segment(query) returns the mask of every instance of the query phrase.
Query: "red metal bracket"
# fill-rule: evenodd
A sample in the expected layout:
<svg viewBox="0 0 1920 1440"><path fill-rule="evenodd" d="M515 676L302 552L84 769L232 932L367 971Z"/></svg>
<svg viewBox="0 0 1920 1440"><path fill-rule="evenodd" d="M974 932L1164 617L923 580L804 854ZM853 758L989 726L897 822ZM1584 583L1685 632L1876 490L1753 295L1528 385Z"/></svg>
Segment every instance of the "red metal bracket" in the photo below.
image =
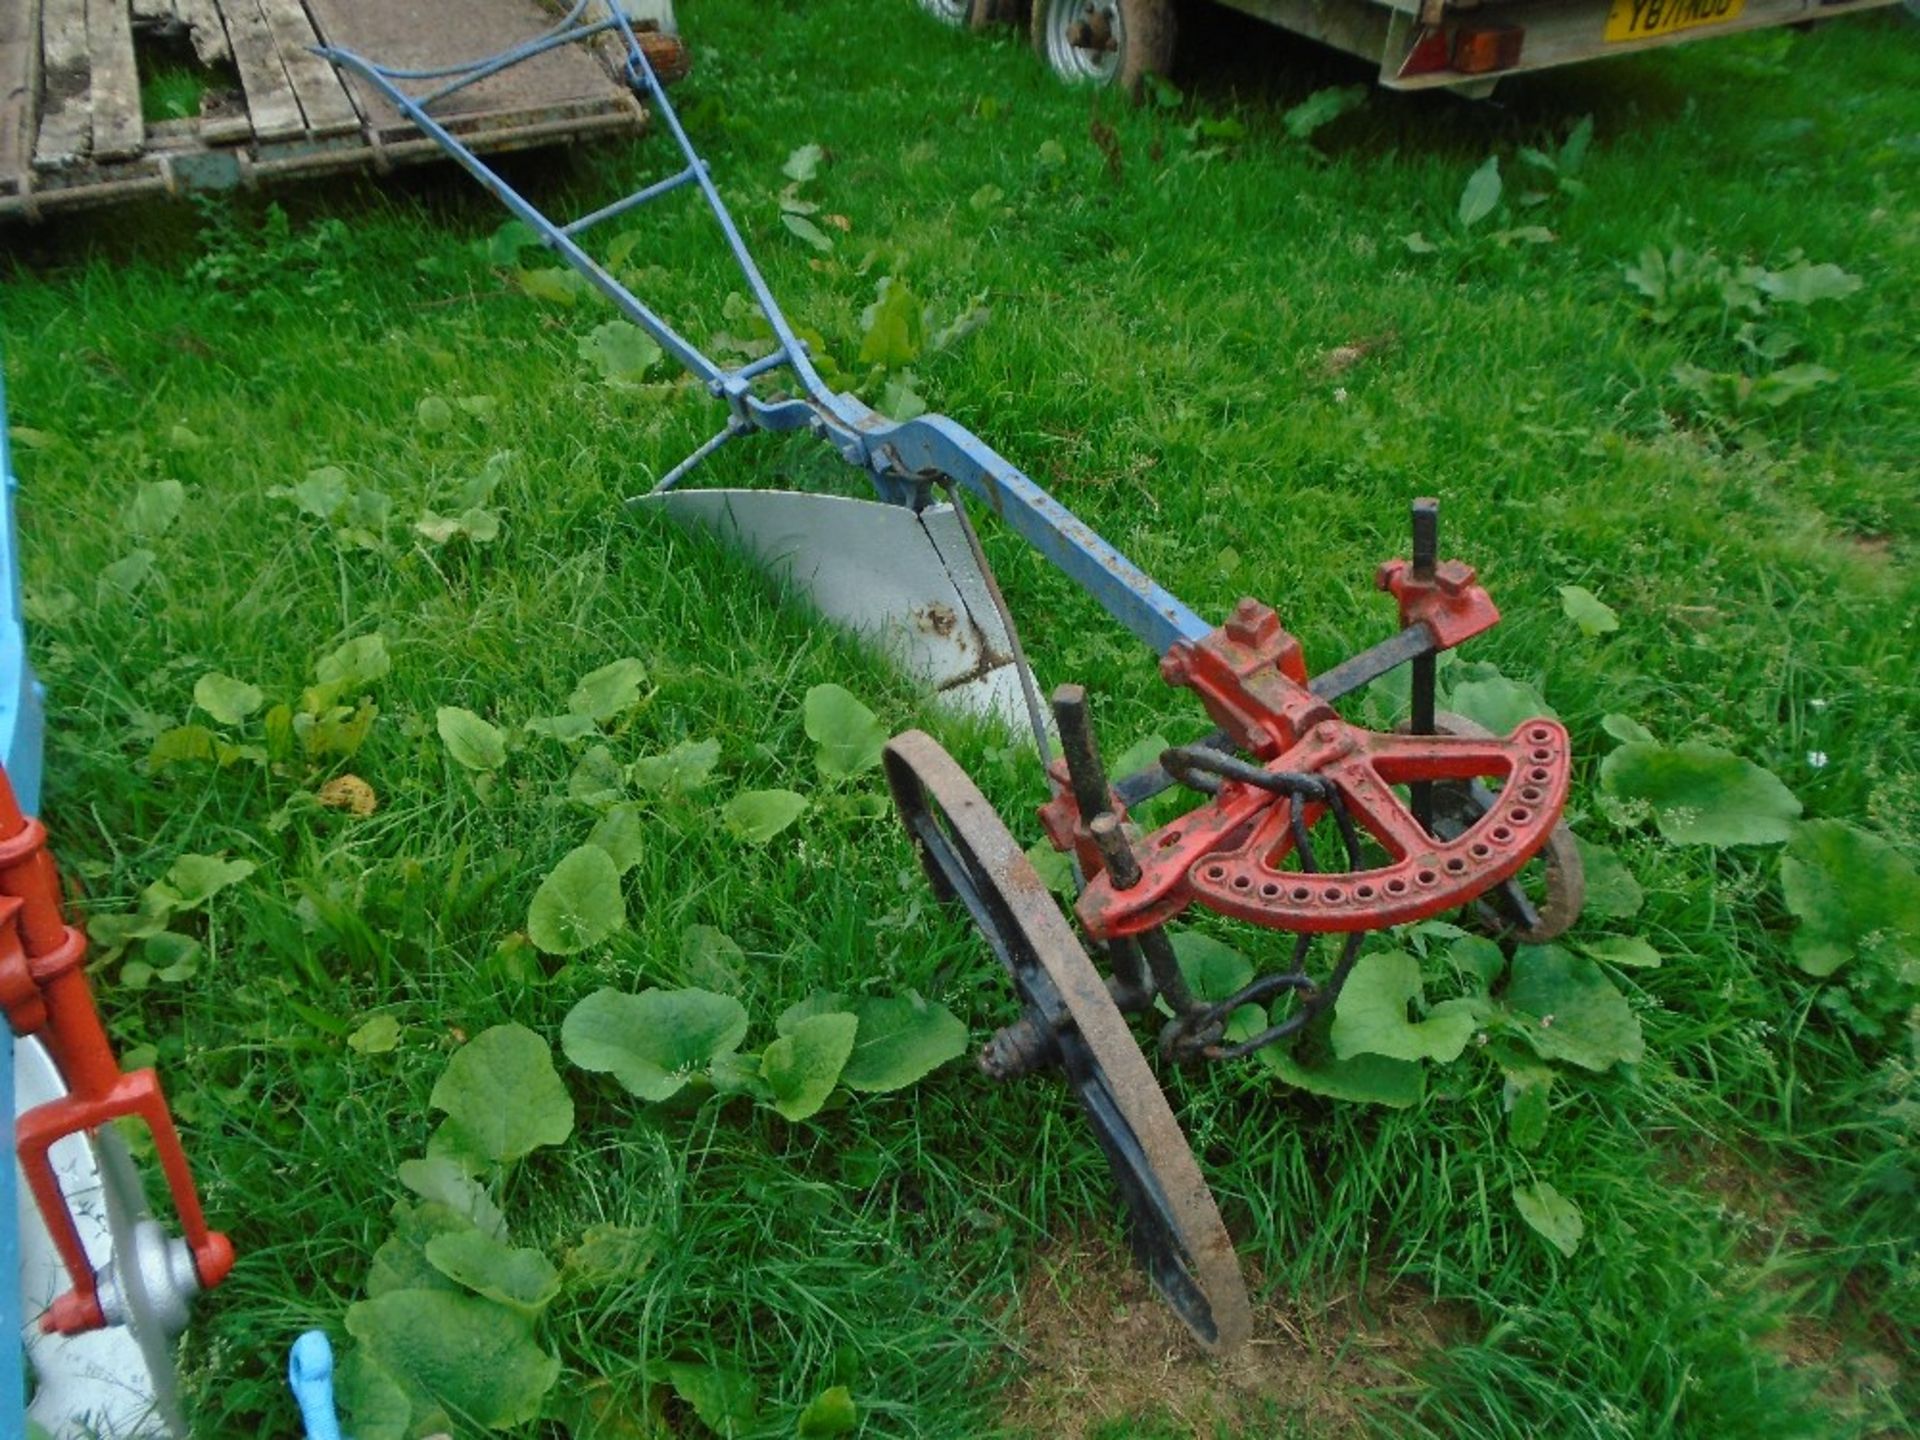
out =
<svg viewBox="0 0 1920 1440"><path fill-rule="evenodd" d="M1413 562L1397 559L1382 564L1375 580L1379 589L1392 593L1399 603L1403 628L1418 624L1426 626L1438 650L1452 648L1493 627L1500 620L1499 612L1487 591L1476 583L1476 569L1455 559L1436 564L1431 580L1418 577Z"/></svg>
<svg viewBox="0 0 1920 1440"><path fill-rule="evenodd" d="M234 1253L228 1238L207 1228L192 1176L157 1077L151 1069L122 1073L98 1016L83 967L86 945L84 932L63 920L59 876L46 850L47 834L41 822L23 815L4 771L0 768L0 1001L16 1034L41 1034L68 1088L68 1095L25 1112L16 1122L18 1157L30 1189L73 1284L41 1317L41 1329L70 1335L108 1324L101 1306L96 1278L49 1157L49 1149L63 1137L92 1131L123 1117L139 1117L149 1129L203 1289L217 1286L233 1267Z"/></svg>
<svg viewBox="0 0 1920 1440"><path fill-rule="evenodd" d="M1525 721L1507 738L1388 735L1349 725L1308 688L1298 643L1268 607L1243 599L1230 622L1195 644L1177 644L1162 659L1163 675L1198 692L1209 714L1272 773L1308 774L1331 783L1352 821L1384 851L1387 863L1363 870L1324 875L1284 868L1294 849L1291 799L1245 781L1224 779L1213 801L1137 842L1141 879L1122 890L1104 873L1090 880L1077 909L1088 934L1101 941L1143 933L1195 903L1250 923L1297 932L1372 930L1423 919L1460 907L1516 873L1546 842L1564 806L1570 784L1571 754L1566 730L1548 718ZM1431 586L1413 581L1401 561L1382 568L1383 583L1400 595L1405 617L1428 624L1438 640L1483 629L1498 615L1466 566L1449 561ZM1500 782L1497 803L1461 836L1443 841L1421 826L1393 786L1477 779ZM1303 819L1310 828L1326 807L1308 804Z"/></svg>

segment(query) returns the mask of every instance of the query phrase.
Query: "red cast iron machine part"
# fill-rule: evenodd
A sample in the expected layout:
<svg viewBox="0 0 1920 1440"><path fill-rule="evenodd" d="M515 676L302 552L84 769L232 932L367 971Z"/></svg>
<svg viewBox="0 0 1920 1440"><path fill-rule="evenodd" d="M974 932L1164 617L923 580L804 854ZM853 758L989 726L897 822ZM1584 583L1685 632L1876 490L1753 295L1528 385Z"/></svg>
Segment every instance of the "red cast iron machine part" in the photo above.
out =
<svg viewBox="0 0 1920 1440"><path fill-rule="evenodd" d="M1164 1042L1174 1054L1227 1058L1293 1032L1332 1000L1357 955L1360 935L1458 910L1512 879L1553 838L1569 789L1571 758L1567 732L1545 716L1523 722L1509 736L1434 733L1433 656L1497 624L1498 610L1467 564L1434 559L1438 514L1430 501L1415 509L1415 558L1382 565L1377 584L1397 598L1404 636L1423 636L1414 664L1412 733L1383 734L1349 724L1333 710L1327 685L1309 681L1301 646L1267 605L1244 598L1226 623L1197 642L1175 644L1160 662L1166 681L1193 690L1221 730L1212 740L1161 757L1168 772L1213 794L1209 802L1151 833L1128 839L1123 794L1106 783L1078 687L1064 687L1055 700L1065 758L1053 767L1054 797L1039 812L1054 846L1073 853L1086 882L1076 909L1083 929L1113 959L1113 996L1122 1009L1143 1010L1157 992L1177 1013ZM1204 1006L1186 993L1161 926L1193 905L1298 937L1292 973L1268 977L1224 1003ZM1290 989L1302 1002L1291 1020L1238 1047L1217 1044L1221 1023L1234 1007ZM1329 873L1318 866L1305 837L1329 813L1338 820L1351 868ZM1313 934L1347 935L1344 957L1326 982L1308 980L1302 965ZM1480 814L1441 828L1432 822L1435 787L1463 796L1470 785L1481 800ZM1000 1057L1011 1074L1038 1058L1037 1038L1014 1032L1002 1040ZM1361 864L1366 839L1384 853L1384 863Z"/></svg>
<svg viewBox="0 0 1920 1440"><path fill-rule="evenodd" d="M1175 644L1162 660L1165 679L1196 691L1221 731L1198 745L1165 751L1158 766L1108 784L1080 686L1061 686L1053 701L1064 757L1050 767L1053 797L1039 812L1055 848L1072 854L1084 883L1077 918L1107 963L1102 975L1056 907L1024 852L978 790L930 736L910 731L885 747L894 800L939 898L965 912L1013 980L1024 1014L986 1043L980 1068L1001 1080L1044 1068L1058 1071L1078 1098L1126 1202L1136 1255L1164 1299L1206 1349L1226 1354L1249 1337L1253 1315L1227 1231L1181 1131L1123 1017L1165 1005L1173 1017L1161 1034L1161 1050L1172 1059L1235 1059L1301 1030L1335 1001L1366 933L1463 907L1498 887L1520 937L1545 940L1577 912L1581 877L1571 839L1553 834L1569 788L1568 736L1552 719L1528 720L1503 740L1435 711L1435 654L1493 626L1499 614L1467 565L1437 561L1437 506L1415 502L1414 559L1382 566L1378 583L1397 598L1403 628L1394 637L1310 680L1300 646L1266 605L1244 599L1226 624L1194 643ZM1292 968L1263 975L1222 1000L1192 995L1163 926L1193 904L1295 936ZM1331 702L1404 663L1413 666L1411 734L1379 734L1342 722ZM1125 825L1127 808L1179 782L1209 793L1207 802L1158 830L1134 839ZM1283 993L1293 996L1285 1016L1259 1033L1225 1038L1228 1018ZM1309 835L1322 816L1332 816L1347 863L1339 872L1320 867ZM1537 911L1512 878L1544 848L1550 904ZM1305 962L1316 934L1343 934L1342 956L1322 980L1308 976ZM1363 833L1375 843L1385 863L1367 863Z"/></svg>
<svg viewBox="0 0 1920 1440"><path fill-rule="evenodd" d="M60 883L41 822L23 814L4 771L0 769L0 1002L16 1035L41 1037L68 1087L68 1094L16 1117L18 1159L42 1217L72 1281L72 1289L55 1299L40 1320L43 1331L73 1335L115 1322L102 1308L99 1283L49 1157L50 1147L67 1136L88 1133L122 1117L136 1117L147 1125L185 1236L199 1288L218 1286L232 1268L235 1252L226 1236L208 1229L180 1141L155 1072L149 1068L127 1073L120 1069L96 1011L84 968L86 934L63 918Z"/></svg>

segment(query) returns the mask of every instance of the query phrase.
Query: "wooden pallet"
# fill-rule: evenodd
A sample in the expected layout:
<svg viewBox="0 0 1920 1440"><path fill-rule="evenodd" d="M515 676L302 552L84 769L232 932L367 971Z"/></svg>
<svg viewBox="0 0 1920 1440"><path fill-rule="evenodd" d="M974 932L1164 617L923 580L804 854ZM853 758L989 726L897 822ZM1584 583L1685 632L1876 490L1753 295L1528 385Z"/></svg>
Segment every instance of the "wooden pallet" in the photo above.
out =
<svg viewBox="0 0 1920 1440"><path fill-rule="evenodd" d="M540 0L0 0L0 219L194 189L217 189L356 168L378 169L439 157L441 152L367 85L312 53L317 44L337 45L387 65L426 69L467 61L541 32L554 18ZM484 152L644 129L647 112L596 51L572 44L552 50L455 94L433 108L436 118ZM207 87L194 118L147 121L142 117L140 62L160 58L204 68ZM684 60L683 52L659 39L669 65Z"/></svg>

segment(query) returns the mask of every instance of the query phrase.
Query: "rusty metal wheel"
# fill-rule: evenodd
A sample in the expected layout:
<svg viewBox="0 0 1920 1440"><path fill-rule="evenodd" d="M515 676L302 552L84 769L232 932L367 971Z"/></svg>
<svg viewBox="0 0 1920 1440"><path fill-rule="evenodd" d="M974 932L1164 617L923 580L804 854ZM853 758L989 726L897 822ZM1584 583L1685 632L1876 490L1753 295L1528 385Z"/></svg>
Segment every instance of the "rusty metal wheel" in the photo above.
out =
<svg viewBox="0 0 1920 1440"><path fill-rule="evenodd" d="M1585 899L1584 869L1576 839L1564 819L1553 828L1546 843L1522 873L1489 893L1472 908L1494 929L1526 944L1546 943L1564 933L1577 918ZM1472 788L1449 781L1434 785L1435 817L1443 833L1451 824L1457 834L1484 812L1486 805L1475 798ZM1460 714L1442 711L1435 714L1435 729L1439 734L1482 739L1496 738L1487 728Z"/></svg>
<svg viewBox="0 0 1920 1440"><path fill-rule="evenodd" d="M1237 1349L1251 1334L1251 1308L1230 1239L1183 1134L1145 1058L1096 969L1017 843L965 773L932 737L917 731L897 736L885 749L886 770L897 807L939 897L964 908L1010 976L1026 1009L1055 1037L1061 1069L1080 1100L1127 1205L1135 1255L1164 1299L1207 1351L1221 1355Z"/></svg>

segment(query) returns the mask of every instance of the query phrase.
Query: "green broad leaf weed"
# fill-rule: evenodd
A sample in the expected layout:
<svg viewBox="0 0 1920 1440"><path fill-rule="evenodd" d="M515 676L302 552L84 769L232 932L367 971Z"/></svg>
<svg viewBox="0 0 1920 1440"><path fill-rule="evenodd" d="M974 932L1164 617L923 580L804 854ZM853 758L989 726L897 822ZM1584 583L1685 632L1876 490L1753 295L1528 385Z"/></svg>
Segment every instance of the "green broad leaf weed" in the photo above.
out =
<svg viewBox="0 0 1920 1440"><path fill-rule="evenodd" d="M803 795L784 789L746 791L730 800L722 809L722 818L729 831L740 840L756 845L766 844L794 823L807 808L808 802Z"/></svg>
<svg viewBox="0 0 1920 1440"><path fill-rule="evenodd" d="M472 711L459 707L442 706L436 712L436 729L450 756L459 766L471 772L490 773L499 769L506 761L505 737L500 730Z"/></svg>
<svg viewBox="0 0 1920 1440"><path fill-rule="evenodd" d="M318 660L314 668L316 684L305 692L303 703L309 714L316 715L332 707L339 700L372 684L390 673L391 663L384 634L377 631L345 642Z"/></svg>
<svg viewBox="0 0 1920 1440"><path fill-rule="evenodd" d="M803 705L805 732L817 745L816 765L822 775L831 780L847 779L878 766L889 733L872 711L842 686L824 683L808 689Z"/></svg>
<svg viewBox="0 0 1920 1440"><path fill-rule="evenodd" d="M818 172L825 153L821 145L810 142L793 150L781 168L781 173L793 182L804 183L813 180Z"/></svg>
<svg viewBox="0 0 1920 1440"><path fill-rule="evenodd" d="M1831 976L1851 962L1866 959L1884 960L1895 974L1909 972L1920 976L1920 877L1912 862L1877 835L1841 821L1815 819L1795 828L1782 863L1782 884L1787 907L1799 923L1791 938L1793 961L1805 973L1820 978Z"/></svg>
<svg viewBox="0 0 1920 1440"><path fill-rule="evenodd" d="M717 766L721 751L718 739L709 738L697 741L682 741L663 754L642 757L634 762L630 770L632 781L641 791L670 794L691 792L706 784Z"/></svg>
<svg viewBox="0 0 1920 1440"><path fill-rule="evenodd" d="M635 995L607 988L595 992L573 1006L562 1025L562 1048L570 1061L584 1070L611 1074L626 1090L649 1103L668 1100L719 1056L737 1050L748 1030L747 1011L734 998L699 989L667 990L652 988Z"/></svg>
<svg viewBox="0 0 1920 1440"><path fill-rule="evenodd" d="M1463 933L1452 938L1445 953L1446 960L1456 973L1470 981L1473 989L1482 994L1490 992L1506 969L1507 961L1498 944L1484 936Z"/></svg>
<svg viewBox="0 0 1920 1440"><path fill-rule="evenodd" d="M509 1233L504 1216L494 1202L486 1186L472 1176L454 1159L443 1155L405 1160L398 1166L397 1177L406 1188L425 1201L443 1208L466 1221L477 1232L497 1242L506 1243Z"/></svg>
<svg viewBox="0 0 1920 1440"><path fill-rule="evenodd" d="M132 539L153 540L165 535L180 517L185 505L185 488L178 480L165 479L140 484L122 516L123 529Z"/></svg>
<svg viewBox="0 0 1920 1440"><path fill-rule="evenodd" d="M1230 946L1212 937L1193 930L1182 930L1171 935L1171 943L1180 971L1194 997L1211 1005L1224 1001L1241 989L1254 978L1252 963Z"/></svg>
<svg viewBox="0 0 1920 1440"><path fill-rule="evenodd" d="M555 1070L547 1041L521 1025L507 1024L487 1029L456 1051L430 1094L432 1108L446 1113L465 1139L476 1145L486 1158L498 1164L510 1163L544 1146L562 1144L573 1131L574 1106Z"/></svg>
<svg viewBox="0 0 1920 1440"><path fill-rule="evenodd" d="M1657 738L1653 732L1632 717L1617 713L1610 713L1602 717L1601 726L1603 732L1618 741L1625 743L1657 743Z"/></svg>
<svg viewBox="0 0 1920 1440"><path fill-rule="evenodd" d="M919 358L925 343L924 306L902 279L888 274L878 281L876 300L862 312L862 342L858 355L858 363L893 370L910 366Z"/></svg>
<svg viewBox="0 0 1920 1440"><path fill-rule="evenodd" d="M1619 1063L1636 1064L1644 1055L1641 1025L1621 993L1596 963L1556 945L1520 946L1513 959L1508 986L1504 998L1511 1012L1510 1023L1542 1059L1562 1060L1593 1072L1604 1071Z"/></svg>
<svg viewBox="0 0 1920 1440"><path fill-rule="evenodd" d="M218 672L207 672L194 685L194 703L221 725L239 726L261 708L265 700L264 692L258 687Z"/></svg>
<svg viewBox="0 0 1920 1440"><path fill-rule="evenodd" d="M611 854L591 842L571 850L541 882L529 907L526 933L543 952L558 955L575 955L607 939L626 924L625 904L620 885L621 870Z"/></svg>
<svg viewBox="0 0 1920 1440"><path fill-rule="evenodd" d="M443 546L456 539L462 539L472 544L490 544L499 537L501 526L499 514L491 508L475 506L456 514L442 514L432 510L425 511L414 527L416 533L437 546Z"/></svg>
<svg viewBox="0 0 1920 1440"><path fill-rule="evenodd" d="M1360 85L1321 88L1283 114L1282 123L1290 137L1303 142L1308 141L1321 129L1363 105L1369 97L1371 87Z"/></svg>
<svg viewBox="0 0 1920 1440"><path fill-rule="evenodd" d="M821 1392L810 1401L799 1417L796 1429L797 1440L829 1440L854 1433L859 1424L859 1411L849 1388L844 1385L836 1385Z"/></svg>
<svg viewBox="0 0 1920 1440"><path fill-rule="evenodd" d="M1360 956L1340 993L1329 1035L1335 1056L1344 1061L1365 1053L1405 1061L1429 1059L1444 1063L1459 1058L1479 1024L1474 1002L1453 999L1432 1007L1421 1021L1409 1020L1408 1004L1425 1009L1421 972L1415 957L1402 951L1383 951Z"/></svg>
<svg viewBox="0 0 1920 1440"><path fill-rule="evenodd" d="M783 208L779 217L782 225L790 233L821 254L830 253L834 247L831 237L805 215Z"/></svg>
<svg viewBox="0 0 1920 1440"><path fill-rule="evenodd" d="M1463 679L1448 686L1446 707L1496 734L1504 737L1525 722L1539 717L1556 718L1555 713L1538 690L1528 683L1495 673Z"/></svg>
<svg viewBox="0 0 1920 1440"><path fill-rule="evenodd" d="M761 1057L761 1074L772 1096L773 1109L790 1121L806 1120L819 1112L834 1089L853 1050L859 1020L855 1014L829 1013L806 1017L767 1046Z"/></svg>
<svg viewBox="0 0 1920 1440"><path fill-rule="evenodd" d="M643 840L644 820L638 807L628 802L611 807L595 825L585 842L604 850L613 861L619 874L624 875L638 864L643 854Z"/></svg>
<svg viewBox="0 0 1920 1440"><path fill-rule="evenodd" d="M911 993L897 998L862 996L848 1001L846 1007L859 1021L853 1047L839 1078L848 1089L869 1093L889 1092L907 1087L964 1053L969 1039L966 1025L946 1007Z"/></svg>
<svg viewBox="0 0 1920 1440"><path fill-rule="evenodd" d="M178 857L168 871L164 882L169 893L167 910L174 913L198 908L220 892L246 879L254 873L256 867L251 861L188 853Z"/></svg>
<svg viewBox="0 0 1920 1440"><path fill-rule="evenodd" d="M735 1368L703 1363L669 1361L660 1367L667 1383L679 1399L691 1408L701 1423L720 1436L733 1436L752 1423L758 1413L758 1388L751 1375Z"/></svg>
<svg viewBox="0 0 1920 1440"><path fill-rule="evenodd" d="M569 799L590 809L605 813L625 800L628 773L605 744L597 744L588 748L580 757L568 779L566 792Z"/></svg>
<svg viewBox="0 0 1920 1440"><path fill-rule="evenodd" d="M898 421L910 420L927 413L930 407L918 390L919 378L915 371L908 369L889 374L876 407L889 418Z"/></svg>
<svg viewBox="0 0 1920 1440"><path fill-rule="evenodd" d="M610 722L639 704L648 673L644 663L634 657L623 657L597 669L582 677L568 698L567 707L570 714L586 716L599 723Z"/></svg>
<svg viewBox="0 0 1920 1440"><path fill-rule="evenodd" d="M389 1053L398 1047L402 1028L397 1018L390 1014L382 1013L372 1016L349 1034L346 1041L349 1048L362 1055L375 1055Z"/></svg>
<svg viewBox="0 0 1920 1440"><path fill-rule="evenodd" d="M659 1236L651 1229L602 1222L589 1227L577 1245L568 1250L564 1258L564 1270L569 1277L593 1284L618 1284L638 1278L649 1267L661 1247Z"/></svg>
<svg viewBox="0 0 1920 1440"><path fill-rule="evenodd" d="M354 1440L407 1440L414 1407L398 1380L363 1348L355 1348L337 1362L335 1374L335 1394L342 1416Z"/></svg>
<svg viewBox="0 0 1920 1440"><path fill-rule="evenodd" d="M482 1298L490 1300L530 1318L537 1317L560 1292L559 1272L543 1252L529 1248L514 1248L473 1228L435 1236L423 1246L426 1260L443 1275Z"/></svg>
<svg viewBox="0 0 1920 1440"><path fill-rule="evenodd" d="M1529 1186L1516 1186L1512 1192L1514 1203L1524 1222L1565 1257L1571 1258L1578 1250L1584 1235L1584 1220L1578 1208L1549 1183L1542 1181Z"/></svg>
<svg viewBox="0 0 1920 1440"><path fill-rule="evenodd" d="M1488 217L1499 204L1503 188L1497 156L1491 156L1470 176L1461 194L1456 214L1457 222L1462 229L1470 230Z"/></svg>
<svg viewBox="0 0 1920 1440"><path fill-rule="evenodd" d="M1585 897L1581 913L1584 918L1611 919L1628 919L1637 914L1644 905L1644 892L1636 878L1614 850L1575 835L1585 881Z"/></svg>
<svg viewBox="0 0 1920 1440"><path fill-rule="evenodd" d="M1589 590L1579 585L1563 585L1558 588L1564 614L1589 638L1616 631L1620 628L1618 614Z"/></svg>
<svg viewBox="0 0 1920 1440"><path fill-rule="evenodd" d="M686 927L680 938L679 956L682 975L697 986L727 994L736 993L744 986L746 957L740 946L725 932L713 926L697 924Z"/></svg>
<svg viewBox="0 0 1920 1440"><path fill-rule="evenodd" d="M475 1227L465 1215L431 1201L413 1205L401 1201L392 1208L393 1232L380 1244L370 1263L366 1285L368 1296L376 1297L401 1290L435 1289L453 1292L460 1288L437 1271L425 1257L425 1244L438 1235L468 1231Z"/></svg>
<svg viewBox="0 0 1920 1440"><path fill-rule="evenodd" d="M103 604L132 597L151 576L156 558L154 551L137 547L123 557L103 567L96 578L96 597Z"/></svg>
<svg viewBox="0 0 1920 1440"><path fill-rule="evenodd" d="M520 289L531 298L568 308L575 306L587 289L587 283L582 275L569 267L558 266L517 270L513 277Z"/></svg>
<svg viewBox="0 0 1920 1440"><path fill-rule="evenodd" d="M1341 1059L1330 1044L1328 1022L1324 1019L1301 1032L1291 1043L1279 1041L1254 1052L1255 1058L1287 1085L1330 1099L1404 1109L1418 1105L1425 1096L1425 1071L1421 1063L1364 1053Z"/></svg>
<svg viewBox="0 0 1920 1440"><path fill-rule="evenodd" d="M527 720L522 728L525 733L540 738L552 739L569 746L580 743L599 734L598 725L590 715L566 714L557 716L539 717Z"/></svg>
<svg viewBox="0 0 1920 1440"><path fill-rule="evenodd" d="M1647 806L1661 835L1673 844L1714 846L1773 845L1788 841L1802 809L1799 801L1773 773L1722 748L1689 740L1673 747L1647 742L1631 742L1614 749L1601 764L1601 789L1614 800Z"/></svg>
<svg viewBox="0 0 1920 1440"><path fill-rule="evenodd" d="M643 382L648 373L664 361L665 355L660 345L644 330L624 318L602 322L578 341L577 350L580 358L596 368L605 382L614 386L630 388Z"/></svg>
<svg viewBox="0 0 1920 1440"><path fill-rule="evenodd" d="M455 412L451 404L444 398L437 395L429 395L421 399L416 406L416 426L424 432L432 434L444 432L454 424Z"/></svg>
<svg viewBox="0 0 1920 1440"><path fill-rule="evenodd" d="M397 1290L351 1306L346 1313L346 1330L420 1400L424 1398L483 1427L497 1429L529 1423L539 1417L542 1399L558 1378L561 1362L538 1347L528 1326L497 1304L445 1290Z"/></svg>
<svg viewBox="0 0 1920 1440"><path fill-rule="evenodd" d="M1550 1091L1555 1072L1546 1067L1524 1071L1508 1070L1503 1091L1503 1103L1508 1116L1508 1139L1516 1148L1524 1152L1535 1151L1544 1140L1551 1113Z"/></svg>
<svg viewBox="0 0 1920 1440"><path fill-rule="evenodd" d="M1802 260L1785 271L1764 271L1757 281L1759 289L1775 302L1804 307L1820 302L1845 299L1864 287L1861 278L1832 263L1810 263Z"/></svg>
<svg viewBox="0 0 1920 1440"><path fill-rule="evenodd" d="M1663 959L1656 949L1642 938L1627 936L1608 936L1581 943L1578 948L1589 958L1624 968L1647 969L1659 968Z"/></svg>

